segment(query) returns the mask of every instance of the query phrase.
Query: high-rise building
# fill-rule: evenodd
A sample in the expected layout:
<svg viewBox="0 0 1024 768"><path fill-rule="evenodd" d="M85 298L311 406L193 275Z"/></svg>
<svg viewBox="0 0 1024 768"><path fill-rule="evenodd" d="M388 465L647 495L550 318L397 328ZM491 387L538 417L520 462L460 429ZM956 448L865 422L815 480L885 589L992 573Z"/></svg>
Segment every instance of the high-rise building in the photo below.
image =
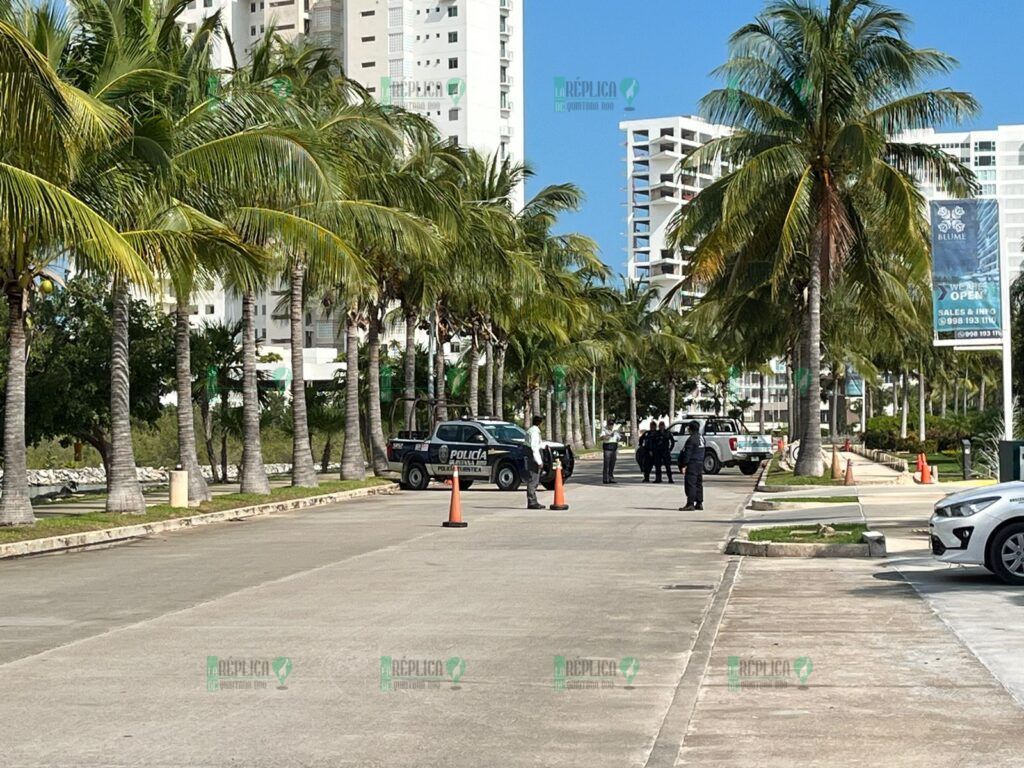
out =
<svg viewBox="0 0 1024 768"><path fill-rule="evenodd" d="M520 161L525 158L523 0L352 0L191 0L181 18L186 33L193 33L205 18L219 10L224 28L230 33L239 61L247 60L252 46L272 24L285 40L305 34L315 43L331 48L339 56L348 77L360 83L379 103L399 106L430 119L442 137L460 145ZM313 306L307 309L304 328L307 374L312 378L331 378L342 320L326 308ZM264 350L288 360L290 342L286 290L270 290L257 301L256 334ZM235 322L241 315L240 302L217 287L197 302L196 320ZM227 46L222 43L215 53L215 65L227 68L232 63ZM526 195L520 187L513 201L520 207Z"/></svg>
<svg viewBox="0 0 1024 768"><path fill-rule="evenodd" d="M648 284L662 295L686 280L684 274L689 246L681 250L668 247L668 236L673 218L689 201L730 169L729 164L717 158L696 168L682 168L681 161L690 151L731 132L729 127L713 124L694 116L678 116L621 122L620 129L626 133L627 223L628 276L631 281ZM688 283L678 290L675 301L679 307L691 307L700 294L699 287Z"/></svg>
<svg viewBox="0 0 1024 768"><path fill-rule="evenodd" d="M981 185L980 198L998 200L1001 248L1007 257L1010 281L1021 273L1024 256L1020 247L1024 236L1024 125L1005 125L992 130L949 132L938 132L932 129L907 133L900 137L903 142L928 144L958 158L972 169ZM939 187L935 179L921 176L919 180L923 194L927 200L945 199L950 195Z"/></svg>

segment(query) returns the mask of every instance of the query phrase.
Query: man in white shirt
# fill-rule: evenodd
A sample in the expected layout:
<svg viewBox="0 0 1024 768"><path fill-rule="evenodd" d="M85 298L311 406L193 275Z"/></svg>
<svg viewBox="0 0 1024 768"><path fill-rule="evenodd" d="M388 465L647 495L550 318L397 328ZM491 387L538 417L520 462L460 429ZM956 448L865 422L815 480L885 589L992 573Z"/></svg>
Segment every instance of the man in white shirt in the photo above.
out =
<svg viewBox="0 0 1024 768"><path fill-rule="evenodd" d="M540 430L540 426L544 421L543 417L535 415L532 421L532 425L527 431L527 444L530 450L530 454L527 458L529 473L529 478L527 482L527 493L528 509L541 509L545 508L537 501L537 489L540 482L541 472L543 465L542 447L543 441Z"/></svg>

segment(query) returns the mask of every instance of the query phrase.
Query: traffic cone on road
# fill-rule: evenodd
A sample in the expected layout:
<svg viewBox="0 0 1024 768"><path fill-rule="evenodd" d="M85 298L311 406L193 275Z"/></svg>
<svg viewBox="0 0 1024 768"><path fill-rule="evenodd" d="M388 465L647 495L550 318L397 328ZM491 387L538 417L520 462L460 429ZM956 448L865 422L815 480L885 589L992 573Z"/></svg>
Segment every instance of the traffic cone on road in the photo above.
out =
<svg viewBox="0 0 1024 768"><path fill-rule="evenodd" d="M925 459L922 471L922 484L931 484L934 482L932 474L932 468L928 465L926 456Z"/></svg>
<svg viewBox="0 0 1024 768"><path fill-rule="evenodd" d="M458 467L454 465L453 470L454 470L451 484L452 489L450 502L449 519L443 523L443 527L454 528L467 528L469 523L463 522L461 512L461 501L460 496Z"/></svg>
<svg viewBox="0 0 1024 768"><path fill-rule="evenodd" d="M853 464L852 459L849 459L847 463L844 482L844 486L852 486L856 484L854 479Z"/></svg>
<svg viewBox="0 0 1024 768"><path fill-rule="evenodd" d="M831 470L831 476L833 480L839 480L842 476L842 472L840 458L835 445L833 444Z"/></svg>
<svg viewBox="0 0 1024 768"><path fill-rule="evenodd" d="M562 511L570 509L565 501L564 492L564 487L560 460L556 460L555 465L555 476L554 503L549 506L549 510Z"/></svg>

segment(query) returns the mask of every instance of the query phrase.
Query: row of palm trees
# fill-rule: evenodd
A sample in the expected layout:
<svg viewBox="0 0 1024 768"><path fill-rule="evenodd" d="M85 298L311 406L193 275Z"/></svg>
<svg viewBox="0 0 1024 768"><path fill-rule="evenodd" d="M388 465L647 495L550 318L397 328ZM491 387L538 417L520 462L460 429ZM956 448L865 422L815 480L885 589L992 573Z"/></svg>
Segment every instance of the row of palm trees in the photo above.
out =
<svg viewBox="0 0 1024 768"><path fill-rule="evenodd" d="M692 321L712 336L731 360L755 371L771 358L788 360L796 399L791 433L802 441L797 474L820 475L822 373L827 369L841 374L848 363L872 379L880 373L928 370L920 361L939 357L931 348L930 248L925 203L917 179L926 177L954 197L973 196L979 188L971 170L939 148L904 140L905 132L964 119L978 111L971 95L946 88L918 91L922 83L950 72L956 61L935 49L916 49L907 41L908 17L871 0L772 0L757 19L732 35L729 58L717 73L731 85L706 95L702 105L708 118L734 127L734 132L694 152L685 162L698 166L720 155L736 169L702 191L673 221L672 238L677 247L694 246L690 274L709 288Z"/></svg>
<svg viewBox="0 0 1024 768"><path fill-rule="evenodd" d="M334 54L300 39L288 44L269 31L251 50L251 64L218 72L209 62L222 34L216 14L187 36L178 21L186 0L76 0L68 7L0 4L0 247L9 320L0 525L33 523L27 483L25 435L25 366L31 311L67 270L105 275L112 285L114 300L111 357L111 445L108 464L108 512L141 513L146 507L136 475L129 410L128 303L132 294L173 294L179 462L189 472L189 501L202 503L210 494L199 468L192 398L190 307L198 292L219 281L241 298L242 493L269 493L262 459L255 323L257 296L268 286L284 286L291 326L292 483L307 488L319 484L311 450L303 359L305 309L314 305L342 319L347 366L342 479L387 471L380 388L380 340L397 325L405 330L406 427L416 428L416 333L429 325L437 335L432 395L443 418L449 402L444 344L457 336L469 341L464 365L471 413L524 414L555 411L551 431L583 444L591 430L592 381L633 365L649 346L692 352L647 291L612 289L594 243L583 235L555 233L559 214L579 208L583 195L571 184L547 186L520 208L512 202L530 174L528 167L443 142L427 120L381 104L344 75ZM359 348L367 350L367 457L360 425Z"/></svg>

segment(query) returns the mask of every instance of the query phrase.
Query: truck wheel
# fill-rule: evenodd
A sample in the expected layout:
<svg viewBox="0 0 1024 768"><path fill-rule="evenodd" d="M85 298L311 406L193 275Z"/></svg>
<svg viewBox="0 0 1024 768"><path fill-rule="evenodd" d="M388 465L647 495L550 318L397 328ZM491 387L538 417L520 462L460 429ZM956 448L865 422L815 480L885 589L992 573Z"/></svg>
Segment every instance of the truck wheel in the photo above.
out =
<svg viewBox="0 0 1024 768"><path fill-rule="evenodd" d="M430 478L423 463L417 461L408 463L406 470L406 484L410 490L421 491L428 489Z"/></svg>
<svg viewBox="0 0 1024 768"><path fill-rule="evenodd" d="M721 463L715 454L711 451L707 451L703 461L703 469L705 474L714 475L719 473L721 469Z"/></svg>
<svg viewBox="0 0 1024 768"><path fill-rule="evenodd" d="M745 475L754 475L760 467L760 462L743 462L739 464L740 471Z"/></svg>
<svg viewBox="0 0 1024 768"><path fill-rule="evenodd" d="M519 473L513 464L508 462L504 462L497 468L495 481L500 491L517 491L521 484L521 479Z"/></svg>
<svg viewBox="0 0 1024 768"><path fill-rule="evenodd" d="M995 575L1008 584L1018 586L1024 586L1024 523L1014 523L998 531L989 542L988 560Z"/></svg>

